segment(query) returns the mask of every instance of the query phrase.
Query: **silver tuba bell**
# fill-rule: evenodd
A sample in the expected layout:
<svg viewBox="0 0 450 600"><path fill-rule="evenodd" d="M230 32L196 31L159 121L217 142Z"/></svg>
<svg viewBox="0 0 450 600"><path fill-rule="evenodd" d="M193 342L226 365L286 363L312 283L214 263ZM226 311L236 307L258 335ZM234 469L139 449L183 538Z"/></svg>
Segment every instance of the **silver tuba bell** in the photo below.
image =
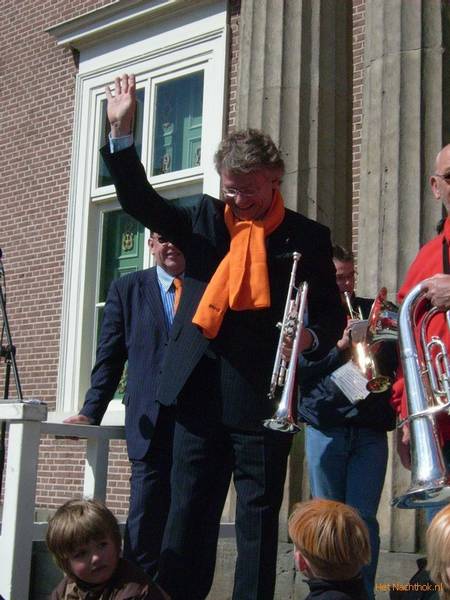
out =
<svg viewBox="0 0 450 600"><path fill-rule="evenodd" d="M444 311L433 308L424 314L420 327L420 343L422 348L423 358L419 356L415 334L418 310L426 300L421 282L412 289L405 298L400 309L399 326L400 351L405 380L408 410L408 417L399 426L408 421L410 426L411 470L411 484L409 489L402 495L393 499L392 504L400 508L415 508L440 506L450 501L450 479L440 445L436 425L437 414L450 409L450 388L449 384L450 368L448 353L443 341L435 335L428 339L427 331L429 323L435 315ZM450 330L450 311L445 311L446 323Z"/></svg>
<svg viewBox="0 0 450 600"><path fill-rule="evenodd" d="M274 401L279 400L276 412L270 419L266 419L263 423L266 428L287 433L296 433L301 430L296 420L296 371L298 360L300 339L303 326L307 298L308 284L304 281L299 287L295 286L297 266L302 254L297 252L293 252L293 263L283 318L283 322L276 325L280 328L280 334L268 397ZM290 358L287 363L283 357L283 344L286 337L292 338L292 349Z"/></svg>

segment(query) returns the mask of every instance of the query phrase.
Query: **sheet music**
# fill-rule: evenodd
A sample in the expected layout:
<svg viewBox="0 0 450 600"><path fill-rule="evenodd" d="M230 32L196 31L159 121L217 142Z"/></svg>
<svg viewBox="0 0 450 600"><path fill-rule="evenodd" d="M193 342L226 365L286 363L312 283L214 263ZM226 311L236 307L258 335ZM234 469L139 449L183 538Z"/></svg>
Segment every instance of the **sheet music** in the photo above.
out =
<svg viewBox="0 0 450 600"><path fill-rule="evenodd" d="M330 379L337 385L342 392L352 404L356 404L367 397L370 392L366 389L367 380L352 360L348 362L333 372Z"/></svg>

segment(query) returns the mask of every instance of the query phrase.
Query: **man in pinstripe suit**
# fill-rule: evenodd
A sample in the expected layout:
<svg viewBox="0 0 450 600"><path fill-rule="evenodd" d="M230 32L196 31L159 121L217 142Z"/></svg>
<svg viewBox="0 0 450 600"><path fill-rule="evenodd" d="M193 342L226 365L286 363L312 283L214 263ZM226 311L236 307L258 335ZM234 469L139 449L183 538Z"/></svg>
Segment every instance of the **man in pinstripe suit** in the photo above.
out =
<svg viewBox="0 0 450 600"><path fill-rule="evenodd" d="M91 385L80 413L67 419L67 423L99 424L115 392L127 361L127 384L123 399L125 406L125 428L128 455L131 462L130 503L125 533L124 556L140 566L152 576L157 570L162 538L170 503L170 476L174 419L173 408L162 406L156 400L156 383L173 320L175 295L174 279L183 277L185 263L183 254L172 244L154 231L149 240L149 248L155 259L156 267L125 275L111 284L105 306L95 365L92 372Z"/></svg>
<svg viewBox="0 0 450 600"><path fill-rule="evenodd" d="M262 421L272 415L274 408L267 396L278 335L275 325L282 315L292 261L285 258L294 251L301 252L300 277L309 281L308 327L303 330L299 346L313 359L323 356L337 340L345 321L336 284L329 229L285 208L278 188L284 167L279 151L268 136L253 130L237 133L224 140L216 156L216 165L221 175L225 203L205 195L195 208L180 209L157 194L150 184L134 149L131 127L135 106L135 76L116 77L114 95L106 88L111 136L102 153L112 176L122 208L146 226L159 231L181 249L187 258L182 300L174 320L160 374L157 399L163 406L176 406L171 506L163 543L158 581L174 600L199 600L207 597L213 578L220 517L232 475L237 492L236 531L238 551L233 596L235 600L269 600L274 596L279 510L282 499L287 460L291 442L290 435L263 428ZM238 286L238 308L228 292L236 279L242 281ZM248 244L235 244L242 235L248 235ZM236 260L236 253L243 252L242 260Z"/></svg>

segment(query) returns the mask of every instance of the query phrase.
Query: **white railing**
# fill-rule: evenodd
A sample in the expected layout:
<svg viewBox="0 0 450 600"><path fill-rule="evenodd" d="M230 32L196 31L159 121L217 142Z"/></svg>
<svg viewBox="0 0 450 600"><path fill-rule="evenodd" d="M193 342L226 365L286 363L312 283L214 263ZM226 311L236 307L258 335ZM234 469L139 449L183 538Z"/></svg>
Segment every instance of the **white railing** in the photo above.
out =
<svg viewBox="0 0 450 600"><path fill-rule="evenodd" d="M9 421L8 451L4 474L5 488L0 544L0 594L7 600L23 600L28 599L31 563L32 542L45 539L47 522L35 522L35 500L40 438L42 434L46 434L87 439L84 477L83 496L104 499L106 497L109 439L124 439L124 426L102 426L74 425L46 422L47 414L47 405L34 402L19 403L0 401L0 421Z"/></svg>

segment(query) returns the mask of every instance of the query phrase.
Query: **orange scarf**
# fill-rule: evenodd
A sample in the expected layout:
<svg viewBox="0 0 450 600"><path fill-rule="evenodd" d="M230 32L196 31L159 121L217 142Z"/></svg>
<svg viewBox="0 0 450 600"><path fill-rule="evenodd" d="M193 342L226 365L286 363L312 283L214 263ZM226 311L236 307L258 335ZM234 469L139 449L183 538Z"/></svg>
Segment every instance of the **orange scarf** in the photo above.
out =
<svg viewBox="0 0 450 600"><path fill-rule="evenodd" d="M283 200L280 192L276 190L270 209L262 221L242 221L237 219L228 205L225 206L224 219L231 237L230 250L218 266L207 287L202 297L192 322L202 328L203 335L209 339L215 338L219 331L226 311L230 308L237 311L266 308L270 306L270 290L266 254L265 237L275 230L283 220L285 212Z"/></svg>

